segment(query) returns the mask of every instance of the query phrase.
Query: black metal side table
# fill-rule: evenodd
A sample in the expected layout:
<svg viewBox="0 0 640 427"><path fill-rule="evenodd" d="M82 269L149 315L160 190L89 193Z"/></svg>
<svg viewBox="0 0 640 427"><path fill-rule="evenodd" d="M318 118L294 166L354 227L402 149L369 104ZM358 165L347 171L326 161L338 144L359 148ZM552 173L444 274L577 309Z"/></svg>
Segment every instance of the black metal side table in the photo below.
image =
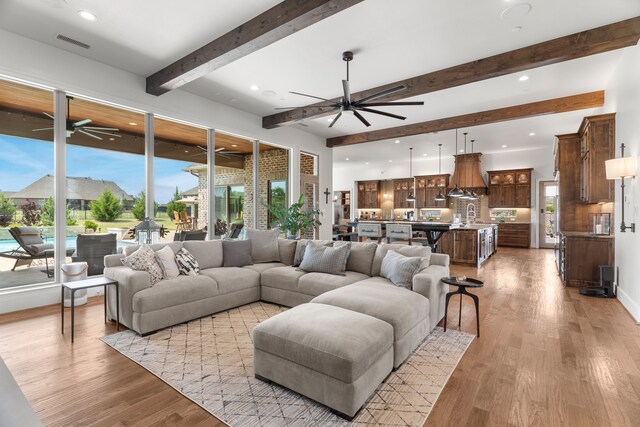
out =
<svg viewBox="0 0 640 427"><path fill-rule="evenodd" d="M475 305L477 329L477 337L480 338L479 317L479 300L478 296L468 292L466 288L478 288L483 287L483 282L476 279L468 278L464 278L464 280L460 280L456 277L445 277L441 281L449 285L458 286L457 290L446 294L444 329L446 333L447 324L448 306L450 298L454 295L459 294L460 296L459 321L459 327L461 323L462 295L467 295L473 299Z"/></svg>
<svg viewBox="0 0 640 427"><path fill-rule="evenodd" d="M104 287L104 308L105 324L107 320L107 287L110 285L114 285L116 292L116 327L119 332L119 283L114 280L108 279L105 277L97 277L88 279L63 283L61 285L61 316L62 334L64 334L64 290L67 289L71 292L71 342L74 343L74 320L75 298L75 292L79 290L102 286Z"/></svg>

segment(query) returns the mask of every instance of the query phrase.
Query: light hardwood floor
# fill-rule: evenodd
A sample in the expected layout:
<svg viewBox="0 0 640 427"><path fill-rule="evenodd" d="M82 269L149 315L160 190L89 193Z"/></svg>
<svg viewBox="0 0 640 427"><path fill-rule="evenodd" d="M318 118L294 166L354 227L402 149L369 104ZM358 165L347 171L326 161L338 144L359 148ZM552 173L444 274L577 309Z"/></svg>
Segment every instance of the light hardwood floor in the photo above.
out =
<svg viewBox="0 0 640 427"><path fill-rule="evenodd" d="M485 287L475 291L480 297L481 337L472 343L443 391L427 422L426 426L640 426L640 329L618 301L583 297L574 289L564 289L557 277L552 250L500 249L481 269L453 267L451 272L485 280ZM76 343L71 346L69 334L60 335L59 306L53 306L0 316L0 353L44 424L58 426L81 425L156 425L215 426L223 424L148 372L96 339L115 331L115 326L103 324L101 300L97 299L76 311ZM462 329L475 334L475 314L470 298L463 299ZM449 327L457 328L458 300L450 304Z"/></svg>

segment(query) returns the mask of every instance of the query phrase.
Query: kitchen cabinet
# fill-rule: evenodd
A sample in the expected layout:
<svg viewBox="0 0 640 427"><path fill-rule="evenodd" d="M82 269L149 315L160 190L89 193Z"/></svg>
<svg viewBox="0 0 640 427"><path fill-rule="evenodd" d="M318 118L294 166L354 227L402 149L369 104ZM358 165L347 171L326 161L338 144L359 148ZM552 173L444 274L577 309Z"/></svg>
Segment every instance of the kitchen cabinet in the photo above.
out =
<svg viewBox="0 0 640 427"><path fill-rule="evenodd" d="M438 252L449 255L451 263L468 264L478 267L485 261L495 252L494 241L494 230L495 226L476 226L470 229L453 229L443 234L438 243Z"/></svg>
<svg viewBox="0 0 640 427"><path fill-rule="evenodd" d="M583 232L560 232L560 255L558 259L560 276L565 286L577 287L588 285L595 285L599 283L599 266L603 265L608 266L614 266L614 246L615 239L611 236L595 236L591 234Z"/></svg>
<svg viewBox="0 0 640 427"><path fill-rule="evenodd" d="M613 181L606 180L605 161L615 157L615 114L607 114L597 116L585 117L581 125L578 133L580 137L580 201L587 204L613 202L614 192Z"/></svg>
<svg viewBox="0 0 640 427"><path fill-rule="evenodd" d="M359 181L357 185L358 191L358 201L357 205L358 209L376 209L380 207L380 203L379 199L380 193L380 181L376 180L374 181Z"/></svg>
<svg viewBox="0 0 640 427"><path fill-rule="evenodd" d="M532 169L518 169L513 170L489 171L489 208L531 208L531 173Z"/></svg>
<svg viewBox="0 0 640 427"><path fill-rule="evenodd" d="M394 195L394 209L414 209L414 203L406 200L410 193L414 193L414 181L413 177L408 179L398 179L393 181Z"/></svg>
<svg viewBox="0 0 640 427"><path fill-rule="evenodd" d="M439 191L446 196L448 191L449 179L450 175L446 174L439 175L434 175L420 176L416 177L416 199L415 208L446 208L448 205L448 199L441 201L435 201L435 198Z"/></svg>
<svg viewBox="0 0 640 427"><path fill-rule="evenodd" d="M497 246L515 247L530 248L530 224L518 223L500 223L498 227L499 233L499 237L497 241Z"/></svg>

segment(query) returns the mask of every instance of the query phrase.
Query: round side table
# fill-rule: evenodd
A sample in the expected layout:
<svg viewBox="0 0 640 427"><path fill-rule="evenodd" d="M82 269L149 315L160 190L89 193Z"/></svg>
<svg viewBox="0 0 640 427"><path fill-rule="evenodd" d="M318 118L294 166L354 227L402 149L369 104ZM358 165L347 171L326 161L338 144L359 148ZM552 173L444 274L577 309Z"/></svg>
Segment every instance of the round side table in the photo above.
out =
<svg viewBox="0 0 640 427"><path fill-rule="evenodd" d="M483 282L476 279L468 278L464 280L459 280L455 277L446 277L441 280L448 285L457 286L457 290L446 294L444 325L444 330L446 333L449 300L453 295L460 294L459 323L459 327L461 323L462 295L467 295L473 299L475 306L477 330L477 337L480 338L479 319L479 300L478 296L468 292L466 288L478 288L483 287Z"/></svg>

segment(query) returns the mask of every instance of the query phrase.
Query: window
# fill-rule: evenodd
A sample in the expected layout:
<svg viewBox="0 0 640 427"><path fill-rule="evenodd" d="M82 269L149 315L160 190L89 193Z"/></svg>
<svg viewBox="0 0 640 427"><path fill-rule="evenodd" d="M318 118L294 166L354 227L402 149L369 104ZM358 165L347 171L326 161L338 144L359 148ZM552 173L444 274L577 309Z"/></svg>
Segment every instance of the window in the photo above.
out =
<svg viewBox="0 0 640 427"><path fill-rule="evenodd" d="M287 187L289 171L289 150L265 143L259 143L259 166L258 183L259 199L257 228L265 230L272 227L272 219L268 207L272 201L280 205L284 204L288 206L288 187ZM274 199L274 190L276 193Z"/></svg>
<svg viewBox="0 0 640 427"><path fill-rule="evenodd" d="M269 181L268 186L268 202L269 206L284 208L288 207L287 194L287 180L278 180L276 181ZM274 221L273 215L269 211L268 216L267 228L271 228L276 225Z"/></svg>

